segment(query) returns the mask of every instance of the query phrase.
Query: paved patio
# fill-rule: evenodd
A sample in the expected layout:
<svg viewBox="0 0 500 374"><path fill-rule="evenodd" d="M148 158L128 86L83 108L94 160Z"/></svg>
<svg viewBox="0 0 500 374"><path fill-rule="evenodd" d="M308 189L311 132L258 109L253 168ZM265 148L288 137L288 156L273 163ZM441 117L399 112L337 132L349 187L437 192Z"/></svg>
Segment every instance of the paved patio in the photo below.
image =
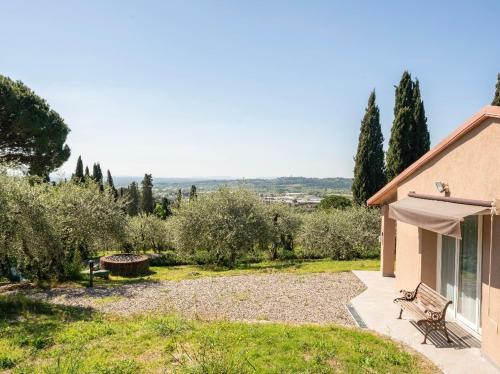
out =
<svg viewBox="0 0 500 374"><path fill-rule="evenodd" d="M392 301L398 294L395 288L395 279L384 277L377 271L354 271L353 273L367 286L367 290L354 298L351 303L368 328L391 337L408 345L429 358L446 373L470 373L474 372L484 374L499 372L490 362L481 355L480 348L480 342L477 338L470 334L454 321L450 321L447 325L453 343L449 343L438 333L432 332L429 336L427 345L421 344L423 336L409 314L403 312L403 320L397 319L399 308Z"/></svg>

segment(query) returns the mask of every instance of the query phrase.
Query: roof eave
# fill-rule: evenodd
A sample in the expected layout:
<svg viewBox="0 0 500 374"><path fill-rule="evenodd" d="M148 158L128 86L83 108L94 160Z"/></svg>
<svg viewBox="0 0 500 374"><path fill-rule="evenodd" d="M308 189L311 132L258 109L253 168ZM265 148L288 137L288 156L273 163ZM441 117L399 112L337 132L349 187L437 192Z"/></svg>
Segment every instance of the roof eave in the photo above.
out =
<svg viewBox="0 0 500 374"><path fill-rule="evenodd" d="M420 168L437 156L449 146L461 138L488 118L500 118L500 106L492 106L490 105L483 108L471 117L464 123L447 137L408 167L406 169L366 201L369 206L376 206L384 204L390 194L395 192L400 184Z"/></svg>

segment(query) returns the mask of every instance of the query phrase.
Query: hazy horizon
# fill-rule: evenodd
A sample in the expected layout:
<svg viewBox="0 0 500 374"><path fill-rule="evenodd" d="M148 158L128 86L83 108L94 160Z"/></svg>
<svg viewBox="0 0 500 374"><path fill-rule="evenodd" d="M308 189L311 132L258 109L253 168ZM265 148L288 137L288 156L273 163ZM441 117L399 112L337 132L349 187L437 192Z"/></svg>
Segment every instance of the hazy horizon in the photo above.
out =
<svg viewBox="0 0 500 374"><path fill-rule="evenodd" d="M500 2L488 1L466 2L425 0L417 3L319 0L309 2L157 1L106 1L69 2L32 0L23 2L6 2L2 5L0 74L22 81L44 98L65 120L71 130L67 140L73 154L60 170L73 173L79 154L90 168L95 161L115 175L174 175L178 177L219 175L241 177L298 175L306 177L352 176L360 124L371 90L376 89L386 150L393 118L394 90L405 68L419 78L433 146L492 100L497 74L500 70L500 48L495 49Z"/></svg>

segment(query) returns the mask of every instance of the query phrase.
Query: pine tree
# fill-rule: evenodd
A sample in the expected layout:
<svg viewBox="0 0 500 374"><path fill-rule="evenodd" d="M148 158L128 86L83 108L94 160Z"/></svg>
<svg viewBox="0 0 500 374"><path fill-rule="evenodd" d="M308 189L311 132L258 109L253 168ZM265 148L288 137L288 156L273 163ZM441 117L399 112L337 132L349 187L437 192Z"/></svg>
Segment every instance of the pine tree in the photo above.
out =
<svg viewBox="0 0 500 374"><path fill-rule="evenodd" d="M379 109L376 103L376 94L373 90L368 100L368 105L365 111L365 114L361 123L357 152L355 158L354 179L352 189L354 202L359 205L366 205L367 199L385 185L386 179L384 167L383 134L381 130Z"/></svg>
<svg viewBox="0 0 500 374"><path fill-rule="evenodd" d="M189 200L191 201L196 200L197 196L197 190L195 185L192 185L190 191Z"/></svg>
<svg viewBox="0 0 500 374"><path fill-rule="evenodd" d="M176 207L179 208L180 208L182 201L182 190L183 189L179 188L176 195Z"/></svg>
<svg viewBox="0 0 500 374"><path fill-rule="evenodd" d="M127 210L129 215L131 216L135 216L139 214L140 208L139 204L140 202L139 192L138 187L136 182L133 182L129 185L128 190L128 196L129 200Z"/></svg>
<svg viewBox="0 0 500 374"><path fill-rule="evenodd" d="M405 70L399 84L396 88L395 93L394 119L386 159L386 172L388 180L392 179L427 152L430 146L430 140L425 113L424 103L421 98L419 81L413 82L409 72Z"/></svg>
<svg viewBox="0 0 500 374"><path fill-rule="evenodd" d="M142 192L141 207L141 211L146 214L153 213L154 207L154 203L152 191L153 183L152 174L145 174L144 178L142 182Z"/></svg>
<svg viewBox="0 0 500 374"><path fill-rule="evenodd" d="M430 147L430 136L428 131L427 120L425 115L425 111L424 104L421 98L419 81L420 80L416 79L414 90L414 95L413 99L414 103L414 107L413 111L414 115L414 150L415 150L413 159L411 162L418 160L422 156L429 151Z"/></svg>
<svg viewBox="0 0 500 374"><path fill-rule="evenodd" d="M494 98L491 105L500 106L500 72L497 76L497 78L496 89Z"/></svg>
<svg viewBox="0 0 500 374"><path fill-rule="evenodd" d="M75 172L73 175L73 180L75 180L77 182L81 182L84 180L84 176L83 163L81 157L82 156L79 156L77 162Z"/></svg>

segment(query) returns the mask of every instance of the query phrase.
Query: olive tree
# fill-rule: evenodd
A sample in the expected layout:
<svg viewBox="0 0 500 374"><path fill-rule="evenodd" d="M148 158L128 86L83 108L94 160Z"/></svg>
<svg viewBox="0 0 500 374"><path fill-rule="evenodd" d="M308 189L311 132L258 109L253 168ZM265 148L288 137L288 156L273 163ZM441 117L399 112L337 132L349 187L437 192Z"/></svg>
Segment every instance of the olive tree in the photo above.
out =
<svg viewBox="0 0 500 374"><path fill-rule="evenodd" d="M64 182L56 186L20 176L11 176L0 172L0 198L2 214L0 229L0 272L7 274L10 267L15 267L26 277L36 279L45 279L54 278L63 279L73 275L80 268L80 259L93 254L99 249L119 246L124 234L125 216L120 205L108 194L100 194L98 185L92 182L84 184L76 184L72 182Z"/></svg>
<svg viewBox="0 0 500 374"><path fill-rule="evenodd" d="M271 260L275 260L278 256L278 249L281 248L288 251L292 251L294 247L294 242L302 221L299 215L294 212L292 208L285 204L271 204L266 209L269 225L269 256Z"/></svg>
<svg viewBox="0 0 500 374"><path fill-rule="evenodd" d="M158 252L168 249L172 249L172 238L169 220L164 220L154 215L139 214L141 215L128 218L127 227L127 245L135 252L145 251L151 249Z"/></svg>
<svg viewBox="0 0 500 374"><path fill-rule="evenodd" d="M328 211L320 210L305 217L299 234L300 248L297 252L298 257L313 258L319 258L328 257L339 260L346 260L361 257L373 256L379 254L379 245L378 240L380 219L378 210L361 207L354 207L343 210L332 209Z"/></svg>
<svg viewBox="0 0 500 374"><path fill-rule="evenodd" d="M264 206L257 196L249 191L242 188L232 190L224 187L211 194L203 195L182 205L177 214L173 219L176 248L180 251L190 255L203 251L207 251L213 262L219 265L234 266L236 259L259 245L264 246L268 238L269 227Z"/></svg>

